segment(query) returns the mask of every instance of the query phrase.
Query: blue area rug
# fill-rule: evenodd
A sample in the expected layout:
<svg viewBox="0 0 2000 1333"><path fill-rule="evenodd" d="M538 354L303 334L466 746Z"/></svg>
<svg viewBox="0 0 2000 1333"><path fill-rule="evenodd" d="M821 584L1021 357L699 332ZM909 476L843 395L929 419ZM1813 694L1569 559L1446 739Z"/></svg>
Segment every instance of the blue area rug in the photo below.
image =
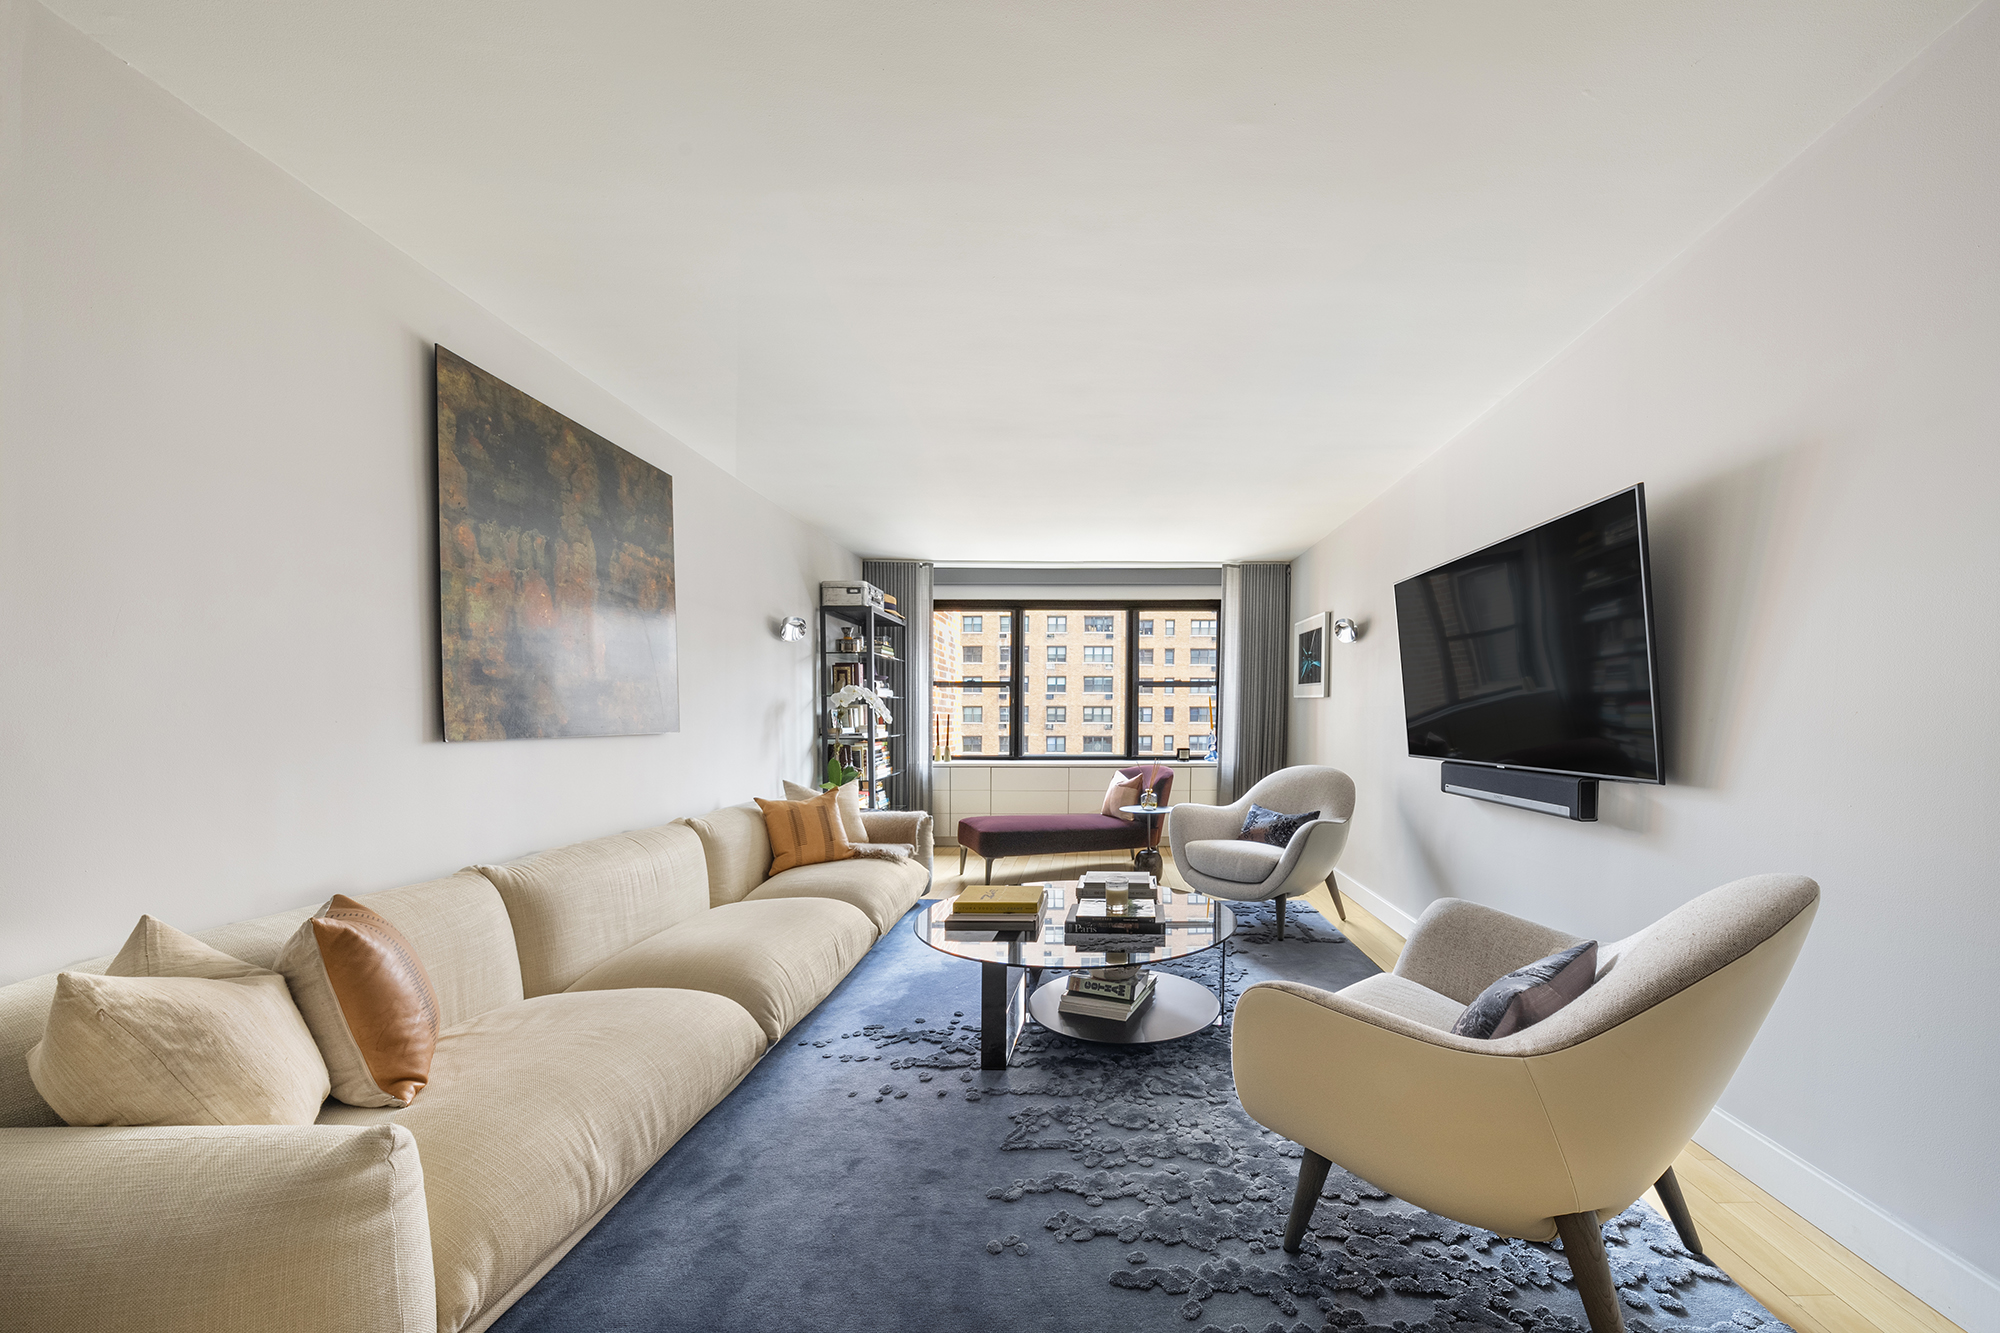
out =
<svg viewBox="0 0 2000 1333"><path fill-rule="evenodd" d="M1334 1167L1305 1253L1292 1259L1280 1247L1300 1150L1247 1119L1235 1098L1224 1031L1149 1047L1101 1047L1030 1028L1007 1071L977 1069L979 969L920 944L906 920L494 1328L509 1333L620 1329L717 1333L935 1333L959 1330L1188 1330L1192 1333L1317 1333L1321 1331L1562 1333L1588 1328L1560 1249L1500 1238L1406 1205ZM1781 1331L1784 1327L1722 1273L1683 1251L1669 1224L1637 1205L1605 1228L1632 1333ZM1315 913L1294 907L1285 941L1274 940L1268 905L1246 906L1228 956L1230 997L1255 979L1288 978L1336 989L1378 969ZM1171 968L1213 984L1218 956L1211 950Z"/></svg>

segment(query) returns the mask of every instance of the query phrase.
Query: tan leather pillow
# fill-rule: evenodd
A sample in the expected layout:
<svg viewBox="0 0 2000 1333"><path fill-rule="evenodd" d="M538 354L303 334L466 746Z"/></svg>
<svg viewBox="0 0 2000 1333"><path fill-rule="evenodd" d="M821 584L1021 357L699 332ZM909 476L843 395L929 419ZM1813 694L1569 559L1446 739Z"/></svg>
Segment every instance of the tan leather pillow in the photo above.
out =
<svg viewBox="0 0 2000 1333"><path fill-rule="evenodd" d="M1120 806L1137 805L1140 801L1144 779L1144 772L1127 778L1115 771L1101 809L1101 814L1117 818L1127 822L1135 822L1137 816L1121 812Z"/></svg>
<svg viewBox="0 0 2000 1333"><path fill-rule="evenodd" d="M859 798L859 778L846 782L835 790L841 823L849 843L863 843L869 841ZM793 802L807 801L815 798L822 793L786 780L783 784L785 800Z"/></svg>
<svg viewBox="0 0 2000 1333"><path fill-rule="evenodd" d="M226 955L146 915L104 975L62 972L42 1038L26 1055L30 1076L45 1101L70 1125L222 1125L314 1123L328 1092L329 1074L281 975Z"/></svg>
<svg viewBox="0 0 2000 1333"><path fill-rule="evenodd" d="M770 876L799 866L848 859L856 854L844 831L837 811L837 792L828 792L807 801L768 801L758 798L757 803L764 815L773 853Z"/></svg>
<svg viewBox="0 0 2000 1333"><path fill-rule="evenodd" d="M301 925L280 953L275 966L284 975L326 1062L335 1099L361 1107L406 1107L426 1085L440 1029L439 1005L435 989L410 943L385 918L345 895L335 895L321 912Z"/></svg>

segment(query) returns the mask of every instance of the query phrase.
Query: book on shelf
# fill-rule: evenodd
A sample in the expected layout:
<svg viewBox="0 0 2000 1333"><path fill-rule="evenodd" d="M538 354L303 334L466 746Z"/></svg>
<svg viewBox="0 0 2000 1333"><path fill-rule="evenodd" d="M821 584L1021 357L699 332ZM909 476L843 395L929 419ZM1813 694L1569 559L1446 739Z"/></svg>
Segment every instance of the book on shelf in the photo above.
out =
<svg viewBox="0 0 2000 1333"><path fill-rule="evenodd" d="M1130 999L1122 1000L1097 995L1069 992L1060 997L1057 1005L1058 1013L1119 1021L1130 1021L1150 1002L1155 990L1153 974L1147 973L1141 976L1137 990Z"/></svg>

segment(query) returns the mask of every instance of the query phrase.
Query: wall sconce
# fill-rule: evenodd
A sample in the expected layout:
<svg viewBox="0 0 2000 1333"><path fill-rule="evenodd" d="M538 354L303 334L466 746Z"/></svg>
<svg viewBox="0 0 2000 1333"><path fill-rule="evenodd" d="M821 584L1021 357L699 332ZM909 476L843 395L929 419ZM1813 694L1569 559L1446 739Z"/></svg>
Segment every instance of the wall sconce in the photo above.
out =
<svg viewBox="0 0 2000 1333"><path fill-rule="evenodd" d="M1360 637L1361 627L1351 618L1341 618L1334 621L1332 628L1332 634L1335 639L1343 643L1353 643Z"/></svg>
<svg viewBox="0 0 2000 1333"><path fill-rule="evenodd" d="M802 617L794 616L781 621L777 627L776 632L778 639L789 642L803 641L807 636L808 628L806 620Z"/></svg>

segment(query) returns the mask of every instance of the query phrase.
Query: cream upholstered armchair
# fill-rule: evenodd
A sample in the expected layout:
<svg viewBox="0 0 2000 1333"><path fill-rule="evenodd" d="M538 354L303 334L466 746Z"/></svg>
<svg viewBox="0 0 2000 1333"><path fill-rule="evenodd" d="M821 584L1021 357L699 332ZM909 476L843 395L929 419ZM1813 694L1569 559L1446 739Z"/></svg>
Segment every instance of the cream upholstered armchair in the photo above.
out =
<svg viewBox="0 0 2000 1333"><path fill-rule="evenodd" d="M1278 938L1284 937L1286 899L1326 882L1341 920L1346 920L1344 904L1331 875L1346 844L1355 798L1354 781L1339 769L1323 766L1293 766L1265 776L1237 801L1229 806L1174 805L1169 813L1168 836L1176 868L1190 889L1237 901L1277 900ZM1290 815L1318 811L1320 817L1300 827L1284 848L1238 838L1252 803Z"/></svg>
<svg viewBox="0 0 2000 1333"><path fill-rule="evenodd" d="M1817 909L1819 886L1801 875L1763 875L1733 882L1695 899L1637 934L1600 948L1598 979L1582 995L1540 1023L1491 1041L1454 1036L1449 1030L1468 1002L1505 974L1580 941L1570 935L1462 900L1432 903L1411 934L1393 973L1375 975L1335 993L1291 982L1262 982L1244 991L1235 1011L1232 1045L1235 1083L1247 1114L1306 1149L1284 1247L1298 1252L1331 1161L1414 1205L1504 1235L1545 1242L1560 1235L1595 1333L1616 1333L1624 1327L1599 1226L1656 1184L1685 1245L1698 1254L1701 1248L1670 1168L1738 1066L1789 973Z"/></svg>

